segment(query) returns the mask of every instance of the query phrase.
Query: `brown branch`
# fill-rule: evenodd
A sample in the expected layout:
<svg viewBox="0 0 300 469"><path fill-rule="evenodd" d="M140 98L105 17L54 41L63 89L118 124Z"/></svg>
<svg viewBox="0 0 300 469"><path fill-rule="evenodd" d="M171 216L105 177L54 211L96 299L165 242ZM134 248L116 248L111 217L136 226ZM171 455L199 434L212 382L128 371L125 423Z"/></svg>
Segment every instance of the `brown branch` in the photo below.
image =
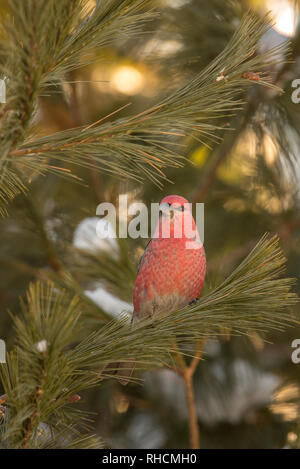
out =
<svg viewBox="0 0 300 469"><path fill-rule="evenodd" d="M198 365L202 355L203 343L199 342L196 345L195 350L195 354L192 359L188 366L178 348L176 341L174 341L175 357L177 365L173 370L182 377L184 382L187 403L188 409L189 425L190 449L200 449L200 439L199 430L196 407L195 396L193 385L193 377Z"/></svg>
<svg viewBox="0 0 300 469"><path fill-rule="evenodd" d="M249 104L244 112L243 117L239 116L238 120L242 122L233 133L225 139L217 151L216 160L208 171L204 176L202 180L198 189L194 195L192 199L193 203L201 201L202 202L205 198L208 192L214 183L217 177L217 173L220 166L224 163L226 159L231 153L235 145L243 132L246 128L249 121L256 111L257 107L249 103Z"/></svg>
<svg viewBox="0 0 300 469"><path fill-rule="evenodd" d="M190 449L200 449L200 440L198 423L196 407L194 390L193 385L193 375L190 371L189 366L183 371L183 376L185 387L186 396L188 408L189 420Z"/></svg>
<svg viewBox="0 0 300 469"><path fill-rule="evenodd" d="M27 449L29 441L33 433L33 430L35 422L38 416L38 403L43 392L42 388L38 387L37 387L34 398L35 400L35 408L32 414L28 419L25 425L24 432L23 440L21 445L21 449ZM44 382L44 377L42 381Z"/></svg>
<svg viewBox="0 0 300 469"><path fill-rule="evenodd" d="M39 148L32 148L15 150L8 153L8 156L23 156L28 155L45 153L50 152L56 152L64 149L70 147L80 145L86 143L92 143L101 140L102 140L106 137L101 138L99 137L88 137L90 138L81 139L73 141L69 143L62 144L58 144L54 146L47 146Z"/></svg>

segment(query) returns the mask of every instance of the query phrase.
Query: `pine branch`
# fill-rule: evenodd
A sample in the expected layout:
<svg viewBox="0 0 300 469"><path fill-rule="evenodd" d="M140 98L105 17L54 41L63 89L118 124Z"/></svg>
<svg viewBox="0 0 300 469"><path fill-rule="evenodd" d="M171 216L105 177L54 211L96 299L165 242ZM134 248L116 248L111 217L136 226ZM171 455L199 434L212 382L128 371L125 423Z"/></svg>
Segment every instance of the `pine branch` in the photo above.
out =
<svg viewBox="0 0 300 469"><path fill-rule="evenodd" d="M158 104L137 115L107 123L100 122L96 125L59 132L36 140L29 138L15 146L19 139L5 140L3 157L9 167L17 165L23 170L43 172L48 171L60 172L60 167L52 164L53 159L63 164L66 160L71 164L94 168L122 178L130 178L140 182L146 178L157 184L161 184L166 177L165 168L183 166L183 157L177 140L187 136L192 136L202 142L214 139L219 126L218 119L236 112L243 104L242 93L252 85L251 72L260 73L259 84L266 86L273 87L266 73L260 72L278 61L278 52L287 48L285 44L264 54L258 54L257 45L260 38L270 27L270 17L258 18L249 13L242 21L240 26L223 52L197 76L181 88ZM38 82L34 89L20 91L30 99L26 105L26 122L33 111L32 102L38 94ZM18 101L14 100L16 106L14 115L18 115ZM32 70L32 62L27 69ZM5 121L2 127L5 131L6 126ZM32 85L40 80L31 81Z"/></svg>
<svg viewBox="0 0 300 469"><path fill-rule="evenodd" d="M7 365L2 365L1 378L7 398L7 423L4 430L4 440L14 447L44 447L50 442L40 437L39 430L46 425L54 435L73 427L80 414L69 405L70 397L84 389L99 384L104 377L111 377L115 362L126 362L135 357L137 369L147 369L153 366L170 366L170 355L183 353L178 347L174 348L174 337L179 345L193 344L200 339L211 339L229 330L234 334L248 334L252 330L281 329L285 326L298 323L287 310L297 302L297 296L290 291L292 280L281 278L285 260L278 246L278 238L268 239L264 237L241 264L220 286L203 298L195 305L157 317L141 321L133 328L124 320L114 321L104 326L73 346L79 336L81 326L78 296L71 301L51 283L45 287L39 283L31 287L27 296L27 305L22 304L23 315L14 317L14 322L17 338L17 349L8 355Z"/></svg>
<svg viewBox="0 0 300 469"><path fill-rule="evenodd" d="M65 349L77 338L79 316L78 299L74 298L68 305L63 293L58 293L51 284L45 287L38 283L31 286L27 296L27 304L22 303L23 315L13 318L17 337L17 348L7 356L7 365L2 365L1 376L7 397L7 423L4 433L4 439L8 445L17 448L33 448L48 447L50 438L52 445L54 440L58 446L63 445L64 435L68 437L68 444L71 445L70 432L76 432L76 446L80 443L78 426L84 423L85 416L78 411L72 409L71 398L82 389L89 387L95 382L95 378L71 367L65 355ZM76 429L73 422L79 422Z"/></svg>
<svg viewBox="0 0 300 469"><path fill-rule="evenodd" d="M291 286L294 282L290 279L281 278L284 271L285 259L278 245L278 237L269 239L265 236L240 265L222 284L206 296L202 298L193 306L187 307L180 311L170 313L159 318L155 318L139 322L134 328L126 327L126 321L114 322L94 334L83 342L71 353L78 366L89 366L101 362L106 366L113 362L120 361L126 362L131 358L136 358L138 366L142 367L154 358L156 365L159 355L165 356L168 341L170 337L177 337L178 345L183 344L187 341L192 344L199 339L212 339L229 329L234 334L248 334L250 330L263 331L272 329L279 330L286 326L298 323L289 311L289 307L295 305L298 300L296 294L291 292ZM98 341L102 342L103 348L98 348Z"/></svg>
<svg viewBox="0 0 300 469"><path fill-rule="evenodd" d="M145 22L155 18L156 14L151 9L147 11L146 8L151 3L150 0L107 0L97 1L95 8L91 11L88 2L83 0L74 2L80 14L76 16L77 24L74 31L62 45L55 60L50 68L50 73L54 71L53 78L57 78L57 73L63 76L68 72L89 63L91 54L97 49L103 48L115 41L116 39L123 40L137 36L142 33ZM67 13L66 16L72 20L72 16ZM82 22L82 15L84 15L84 19ZM47 79L51 79L51 74Z"/></svg>
<svg viewBox="0 0 300 469"><path fill-rule="evenodd" d="M7 76L7 103L0 108L0 123L1 133L0 137L1 151L0 160L1 174L0 199L5 202L24 189L18 181L13 185L14 167L18 166L18 161L8 159L8 154L21 145L30 134L30 123L35 111L38 97L49 84L62 79L65 73L91 61L91 52L110 43L118 37L129 37L140 33L143 23L153 17L153 12L143 11L149 0L108 0L97 2L96 8L91 12L88 0L29 0L25 2L9 0L10 13L2 28L2 37L6 39L3 48L5 52L4 63L1 67L1 74ZM26 164L33 170L29 160ZM55 172L60 168L53 168Z"/></svg>

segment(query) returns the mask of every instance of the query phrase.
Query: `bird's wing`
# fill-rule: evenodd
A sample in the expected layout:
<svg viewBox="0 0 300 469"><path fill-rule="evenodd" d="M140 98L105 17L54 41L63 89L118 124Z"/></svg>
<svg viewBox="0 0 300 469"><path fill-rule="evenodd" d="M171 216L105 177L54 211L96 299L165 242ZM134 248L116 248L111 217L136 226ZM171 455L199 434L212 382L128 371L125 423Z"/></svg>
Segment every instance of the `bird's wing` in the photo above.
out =
<svg viewBox="0 0 300 469"><path fill-rule="evenodd" d="M152 239L150 239L147 244L145 248L144 252L141 257L139 261L137 269L137 273L139 273L139 271L142 265L144 257L146 253L148 248L150 247L150 242L151 244Z"/></svg>

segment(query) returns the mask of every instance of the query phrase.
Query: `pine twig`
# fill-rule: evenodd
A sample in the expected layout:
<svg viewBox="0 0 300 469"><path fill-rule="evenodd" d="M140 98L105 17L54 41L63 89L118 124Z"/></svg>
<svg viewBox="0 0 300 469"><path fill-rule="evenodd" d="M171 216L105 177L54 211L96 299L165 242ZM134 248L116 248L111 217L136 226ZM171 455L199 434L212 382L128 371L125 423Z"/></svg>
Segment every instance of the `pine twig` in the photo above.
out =
<svg viewBox="0 0 300 469"><path fill-rule="evenodd" d="M185 389L187 404L188 407L189 423L190 449L200 449L200 438L195 397L194 389L193 384L193 377L198 365L202 355L203 342L197 341L195 349L195 354L192 359L189 365L187 365L184 359L182 354L179 352L177 343L174 340L174 346L176 351L175 356L178 367L176 367L175 372L183 378Z"/></svg>
<svg viewBox="0 0 300 469"><path fill-rule="evenodd" d="M242 113L236 120L237 122L241 122L234 131L221 145L218 150L216 160L212 166L204 176L197 191L193 197L192 202L203 201L216 180L218 171L220 167L230 155L234 147L258 110L260 106L270 98L268 93L260 93L261 89L256 88L256 93L254 96L250 94L248 103ZM295 39L291 54L289 50L288 52L290 56L288 61L287 59L277 74L274 80L274 85L284 89L288 78L288 73L294 64L296 59L300 53L300 32Z"/></svg>

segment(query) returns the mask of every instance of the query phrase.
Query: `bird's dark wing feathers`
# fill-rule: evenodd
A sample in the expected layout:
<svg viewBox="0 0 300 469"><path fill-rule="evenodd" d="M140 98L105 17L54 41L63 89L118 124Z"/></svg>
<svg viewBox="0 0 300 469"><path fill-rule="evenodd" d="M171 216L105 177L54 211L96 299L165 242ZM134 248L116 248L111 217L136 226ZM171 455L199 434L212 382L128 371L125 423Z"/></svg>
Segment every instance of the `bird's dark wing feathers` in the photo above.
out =
<svg viewBox="0 0 300 469"><path fill-rule="evenodd" d="M139 273L139 271L142 265L143 259L146 252L149 247L150 243L151 243L152 239L150 239L147 244L145 248L144 252L141 257L139 261L137 269L137 273Z"/></svg>

